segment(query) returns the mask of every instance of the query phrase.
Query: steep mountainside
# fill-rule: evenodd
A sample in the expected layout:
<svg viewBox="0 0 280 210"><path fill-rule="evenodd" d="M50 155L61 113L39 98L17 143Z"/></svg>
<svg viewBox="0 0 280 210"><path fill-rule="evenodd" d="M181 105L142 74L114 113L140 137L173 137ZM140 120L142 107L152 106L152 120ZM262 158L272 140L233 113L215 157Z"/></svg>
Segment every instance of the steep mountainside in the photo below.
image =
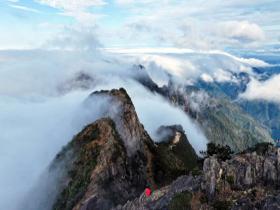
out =
<svg viewBox="0 0 280 210"><path fill-rule="evenodd" d="M265 127L245 112L236 104L231 102L228 96L219 89L219 87L213 87L213 92L221 96L217 97L212 94L210 95L197 87L193 86L179 86L172 82L169 82L168 86L159 87L153 82L147 73L142 73L139 82L153 92L160 94L173 104L179 107L187 113L199 123L203 129L209 141L219 144L226 145L226 144L236 151L241 151L260 142L273 142L270 134ZM236 76L243 78L244 83L248 82L246 75L241 74ZM142 66L135 70L145 72L145 70Z"/></svg>
<svg viewBox="0 0 280 210"><path fill-rule="evenodd" d="M230 72L228 73L232 75L232 81L219 81L207 82L203 80L198 80L195 85L197 87L204 90L209 93L218 98L225 97L230 99L233 100L237 98L239 94L245 91L249 82L250 82L250 77L248 73L243 72L239 73L234 73Z"/></svg>
<svg viewBox="0 0 280 210"><path fill-rule="evenodd" d="M65 171L64 175L59 178L59 186L58 184L59 195L53 205L53 209L59 210L98 209L103 210L110 209L119 205L123 205L129 200L133 200L141 195L146 187L156 189L161 186L168 184L180 175L187 173L197 166L197 156L180 126L161 127L158 132L164 132L163 138L166 138L164 143L153 144L153 142L139 121L133 105L129 97L124 89L118 90L94 92L87 100L91 100L97 95L107 96L112 98L112 102L119 101L119 109L113 119L107 118L103 118L84 128L57 156L49 169L60 167ZM114 108L109 106L108 111Z"/></svg>
<svg viewBox="0 0 280 210"><path fill-rule="evenodd" d="M239 100L238 103L245 111L249 113L257 119L258 119L258 121L262 123L271 129L272 137L275 139L280 139L280 105L275 103L271 102L256 100L250 100L252 101L244 100Z"/></svg>
<svg viewBox="0 0 280 210"><path fill-rule="evenodd" d="M196 86L204 90L208 93L220 99L220 98L225 99L231 101L236 105L242 108L242 110L251 115L255 119L262 124L269 128L273 138L276 139L280 137L280 123L279 119L280 107L278 103L261 100L248 100L239 98L239 94L243 93L247 89L247 85L250 80L248 73L241 73L239 74L233 74L234 82L213 82L209 83L201 80L197 82ZM279 67L273 67L269 68L253 68L254 72L260 77L260 80L266 80L270 78L274 74L279 73ZM276 68L274 73L274 68Z"/></svg>
<svg viewBox="0 0 280 210"><path fill-rule="evenodd" d="M259 123L247 114L238 106L232 103L225 98L215 98L209 97L197 102L198 108L194 107L191 100L195 101L197 99L191 99L192 95L198 95L201 93L194 88L186 87L183 92L174 88L173 91L169 92L169 97L172 101L172 102L181 107L195 119L197 120L202 127L209 141L219 144L228 145L236 151L241 151L260 142L272 142L269 132Z"/></svg>

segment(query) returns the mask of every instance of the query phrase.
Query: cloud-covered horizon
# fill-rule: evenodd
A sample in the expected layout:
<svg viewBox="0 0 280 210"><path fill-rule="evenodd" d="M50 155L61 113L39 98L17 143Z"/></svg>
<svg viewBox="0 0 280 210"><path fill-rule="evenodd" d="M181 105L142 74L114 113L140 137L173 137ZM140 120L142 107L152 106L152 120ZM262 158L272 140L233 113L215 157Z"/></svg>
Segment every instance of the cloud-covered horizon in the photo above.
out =
<svg viewBox="0 0 280 210"><path fill-rule="evenodd" d="M4 28L3 32L0 36L0 48L9 48L9 46L17 47L34 48L42 47L42 44L56 38L58 33L69 33L63 28L77 28L78 25L87 32L89 30L84 27L96 30L93 32L105 47L170 47L200 49L205 49L248 48L253 49L265 46L279 44L279 38L280 34L279 25L279 16L280 2L276 0L269 0L264 3L260 0L256 0L248 2L232 0L227 1L217 0L210 1L198 0L185 1L171 0L144 0L140 1L130 0L83 0L79 1L71 0L33 0L28 2L22 1L11 1L3 2L0 8L2 17L1 22ZM18 26L25 35L21 40L15 29L8 27L11 21ZM42 30L48 31L42 37ZM4 41L9 40L9 43Z"/></svg>

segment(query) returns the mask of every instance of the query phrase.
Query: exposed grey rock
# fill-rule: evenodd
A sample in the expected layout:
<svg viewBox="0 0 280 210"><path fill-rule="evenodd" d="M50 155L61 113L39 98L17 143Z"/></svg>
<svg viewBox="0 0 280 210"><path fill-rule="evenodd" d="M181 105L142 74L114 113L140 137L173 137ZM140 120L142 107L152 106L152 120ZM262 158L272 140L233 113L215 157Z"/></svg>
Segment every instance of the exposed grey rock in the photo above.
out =
<svg viewBox="0 0 280 210"><path fill-rule="evenodd" d="M215 195L216 183L217 183L219 179L221 174L220 170L222 170L222 169L218 161L215 157L209 157L211 158L207 158L204 162L203 169L205 181L205 189L208 194L208 197L213 198Z"/></svg>
<svg viewBox="0 0 280 210"><path fill-rule="evenodd" d="M264 210L280 210L280 195L276 195L278 196L269 196L265 199L264 200L262 203L261 209Z"/></svg>
<svg viewBox="0 0 280 210"><path fill-rule="evenodd" d="M215 187L220 180L221 172L225 178L230 177L233 182L232 184L234 188L240 189L242 190L259 183L263 183L266 185L277 186L279 183L278 179L280 175L279 166L279 154L278 150L271 145L265 155L257 155L255 152L235 155L233 158L224 162L220 162L216 157L212 157L208 158L204 161L203 171L204 171L205 180L208 186L209 192L212 197Z"/></svg>
<svg viewBox="0 0 280 210"><path fill-rule="evenodd" d="M188 176L182 176L169 185L153 192L153 194L149 197L147 197L143 194L138 198L132 201L128 201L125 205L117 207L111 210L150 210L152 209L155 210L167 210L169 204L173 197L179 193L185 192L186 191L190 192L194 192L198 190L200 187L200 182L202 181L202 177L200 176L196 177Z"/></svg>

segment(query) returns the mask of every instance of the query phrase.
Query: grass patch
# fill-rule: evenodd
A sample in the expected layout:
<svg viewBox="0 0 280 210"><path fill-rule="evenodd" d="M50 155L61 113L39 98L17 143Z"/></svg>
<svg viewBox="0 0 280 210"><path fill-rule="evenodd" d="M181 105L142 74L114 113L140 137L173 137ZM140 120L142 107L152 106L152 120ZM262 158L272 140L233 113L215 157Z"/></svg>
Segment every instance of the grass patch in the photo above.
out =
<svg viewBox="0 0 280 210"><path fill-rule="evenodd" d="M192 194L190 192L186 191L185 192L179 193L175 195L169 204L168 209L169 210L191 210L191 204Z"/></svg>
<svg viewBox="0 0 280 210"><path fill-rule="evenodd" d="M224 201L220 200L216 200L218 201L215 201L212 205L214 209L215 210L230 210L232 205L232 203L228 201L222 200Z"/></svg>

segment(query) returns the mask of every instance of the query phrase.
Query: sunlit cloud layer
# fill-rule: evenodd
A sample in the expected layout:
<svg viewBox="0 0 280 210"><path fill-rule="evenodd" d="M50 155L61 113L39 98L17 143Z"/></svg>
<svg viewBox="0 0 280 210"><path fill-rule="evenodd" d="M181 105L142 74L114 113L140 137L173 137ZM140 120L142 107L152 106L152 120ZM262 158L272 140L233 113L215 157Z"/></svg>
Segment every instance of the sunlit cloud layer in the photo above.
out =
<svg viewBox="0 0 280 210"><path fill-rule="evenodd" d="M267 45L279 45L280 29L279 23L280 21L279 11L280 7L280 2L276 0L251 0L247 1L233 0L226 1L218 0L207 1L203 0L180 1L176 0L82 0L42 0L24 1L10 0L2 3L1 11L3 15L1 22L6 23L5 31L0 37L0 48L7 48L7 46L14 46L13 41L18 43L19 37L18 33L14 33L19 29L8 27L10 19L14 20L16 25L20 25L27 24L20 29L33 37L34 42L30 43L23 39L21 45L30 48L41 47L41 44L56 37L57 29L56 25L59 24L67 28L81 26L83 27L94 28L96 37L107 47L173 47L199 49L251 48L260 48ZM35 30L39 25L46 22L49 22L49 27L44 29L50 31L48 36L40 36L40 32ZM5 43L2 37L6 37L13 34L9 44Z"/></svg>

